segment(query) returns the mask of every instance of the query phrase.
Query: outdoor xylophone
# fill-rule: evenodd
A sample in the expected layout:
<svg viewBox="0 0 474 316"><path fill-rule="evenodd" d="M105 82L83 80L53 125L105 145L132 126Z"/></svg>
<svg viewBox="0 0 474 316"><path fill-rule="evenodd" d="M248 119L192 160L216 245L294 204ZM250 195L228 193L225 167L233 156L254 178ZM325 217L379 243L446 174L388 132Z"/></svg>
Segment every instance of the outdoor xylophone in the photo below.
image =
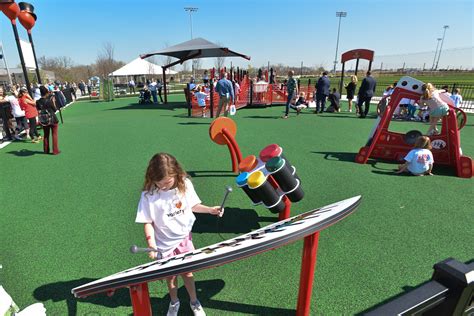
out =
<svg viewBox="0 0 474 316"><path fill-rule="evenodd" d="M130 288L130 295L135 315L152 315L147 282L163 279L169 276L215 267L280 247L303 238L304 242L297 309L297 315L309 315L312 287L314 276L314 266L317 250L317 237L320 231L337 222L354 212L360 203L361 197L356 196L278 222L249 233L228 240L187 253L168 258L157 260L113 274L109 276L72 289L73 296L81 298L103 292L111 294L117 289L126 287Z"/></svg>

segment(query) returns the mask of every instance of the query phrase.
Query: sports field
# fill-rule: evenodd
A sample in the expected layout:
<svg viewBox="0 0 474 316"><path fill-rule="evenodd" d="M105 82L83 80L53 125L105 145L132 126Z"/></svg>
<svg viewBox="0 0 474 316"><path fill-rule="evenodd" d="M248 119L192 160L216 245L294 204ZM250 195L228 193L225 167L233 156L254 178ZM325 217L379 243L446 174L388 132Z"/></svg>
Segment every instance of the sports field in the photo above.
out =
<svg viewBox="0 0 474 316"><path fill-rule="evenodd" d="M132 310L127 289L119 290L113 296L99 295L77 300L71 294L71 288L149 261L147 255L130 255L130 244L145 246L143 226L133 223L147 164L153 154L162 151L175 155L191 176L196 190L205 205L219 205L226 185L233 185L234 189L228 200L225 215L220 222L219 231L226 240L272 223L277 217L262 207L253 208L247 196L236 187L227 148L213 143L208 136L210 118L188 118L183 95L172 95L170 105L138 105L135 98L125 98L108 103L80 101L67 108L63 113L65 122L59 129L60 156L43 155L41 144L16 142L0 150L1 178L0 282L21 308L38 301L45 303L48 315L130 315ZM283 106L242 110L234 117L238 127L236 138L244 156L257 153L268 144L278 143L302 180L305 198L291 207L294 215L356 195L363 195L362 203L356 212L321 233L313 293L311 315L346 315L362 313L430 279L434 264L449 257L465 262L473 259L474 230L473 211L474 181L456 177L452 169L435 167L433 178L394 175L395 164L371 161L365 165L353 163L355 155L365 142L375 120L361 120L349 112L317 115L305 112L298 116L293 112L287 120L281 120ZM199 297L208 315L294 315L298 290L302 240L282 248L195 274ZM200 215L194 226L193 242L198 248L220 241L215 217ZM153 310L160 315L165 315L169 300L165 283L155 282L149 287ZM474 156L474 116L470 115L461 135L464 155ZM179 293L183 315L190 315L187 294L182 286ZM428 129L428 124L411 122L424 132Z"/></svg>

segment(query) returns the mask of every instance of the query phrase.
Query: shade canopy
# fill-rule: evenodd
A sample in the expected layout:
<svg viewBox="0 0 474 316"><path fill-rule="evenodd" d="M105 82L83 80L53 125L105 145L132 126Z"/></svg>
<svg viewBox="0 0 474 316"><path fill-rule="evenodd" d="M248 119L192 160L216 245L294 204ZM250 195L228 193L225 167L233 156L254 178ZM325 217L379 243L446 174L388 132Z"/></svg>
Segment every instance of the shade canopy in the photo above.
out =
<svg viewBox="0 0 474 316"><path fill-rule="evenodd" d="M161 75L163 71L162 66L157 65L146 60L139 58L134 59L134 60L113 72L108 75L111 76L124 76L145 75ZM170 69L166 69L166 74L176 74L177 72Z"/></svg>
<svg viewBox="0 0 474 316"><path fill-rule="evenodd" d="M226 47L221 46L206 40L202 38L198 38L188 41L157 51L140 55L141 58L147 58L154 55L161 55L170 56L179 59L180 61L184 61L190 59L201 58L224 57L241 57L250 60L250 56L238 53L231 50Z"/></svg>

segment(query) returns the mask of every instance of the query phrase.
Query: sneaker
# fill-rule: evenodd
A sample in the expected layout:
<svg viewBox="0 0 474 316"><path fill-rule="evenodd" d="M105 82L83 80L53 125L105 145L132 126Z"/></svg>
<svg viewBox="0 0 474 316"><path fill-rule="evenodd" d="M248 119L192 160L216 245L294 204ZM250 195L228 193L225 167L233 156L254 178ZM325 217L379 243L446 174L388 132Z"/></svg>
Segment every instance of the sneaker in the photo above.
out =
<svg viewBox="0 0 474 316"><path fill-rule="evenodd" d="M20 136L16 135L14 135L14 138L17 140L22 140L22 138Z"/></svg>
<svg viewBox="0 0 474 316"><path fill-rule="evenodd" d="M32 138L31 143L39 143L39 140L37 139L33 139Z"/></svg>
<svg viewBox="0 0 474 316"><path fill-rule="evenodd" d="M289 117L285 115L280 118L284 119L287 119Z"/></svg>
<svg viewBox="0 0 474 316"><path fill-rule="evenodd" d="M39 137L38 135L38 139L37 137L38 141L39 141L43 139L44 138L40 135Z"/></svg>
<svg viewBox="0 0 474 316"><path fill-rule="evenodd" d="M191 303L190 302L190 306L194 314L194 316L206 316L206 314L203 309L202 306L199 301L195 301L197 302L195 304Z"/></svg>
<svg viewBox="0 0 474 316"><path fill-rule="evenodd" d="M170 301L169 308L167 314L167 316L177 316L180 306L180 302L178 301L173 304Z"/></svg>

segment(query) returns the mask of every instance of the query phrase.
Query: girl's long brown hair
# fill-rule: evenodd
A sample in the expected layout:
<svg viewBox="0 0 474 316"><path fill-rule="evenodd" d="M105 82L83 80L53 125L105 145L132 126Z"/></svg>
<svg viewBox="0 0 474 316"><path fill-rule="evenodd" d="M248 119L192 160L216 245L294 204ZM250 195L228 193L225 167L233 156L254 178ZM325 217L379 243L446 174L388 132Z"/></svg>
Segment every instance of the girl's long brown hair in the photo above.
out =
<svg viewBox="0 0 474 316"><path fill-rule="evenodd" d="M178 192L185 193L185 179L187 175L178 162L175 157L167 153L156 153L151 159L148 165L147 170L145 175L145 179L143 187L143 191L151 193L157 188L155 183L160 181L167 177L172 177L175 181L174 187L170 189L178 188Z"/></svg>
<svg viewBox="0 0 474 316"><path fill-rule="evenodd" d="M431 142L429 137L425 136L421 136L417 138L414 145L414 148L426 149L431 150L432 148Z"/></svg>

